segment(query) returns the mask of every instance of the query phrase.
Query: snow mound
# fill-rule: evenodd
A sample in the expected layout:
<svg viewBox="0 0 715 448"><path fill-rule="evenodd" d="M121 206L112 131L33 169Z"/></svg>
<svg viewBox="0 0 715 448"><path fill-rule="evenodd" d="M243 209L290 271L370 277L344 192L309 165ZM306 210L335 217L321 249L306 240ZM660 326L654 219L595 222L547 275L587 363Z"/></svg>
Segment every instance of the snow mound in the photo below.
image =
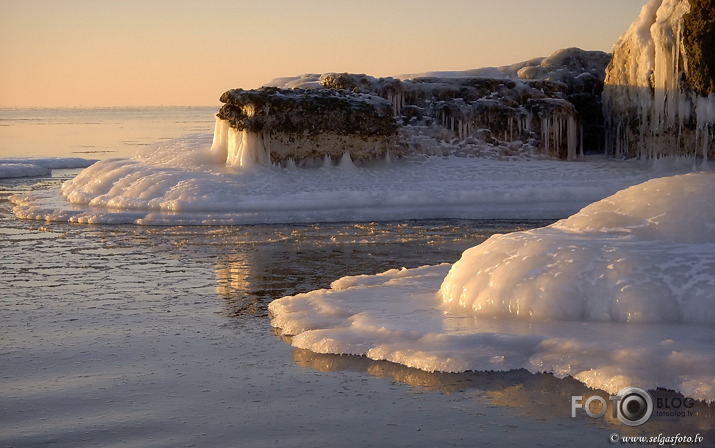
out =
<svg viewBox="0 0 715 448"><path fill-rule="evenodd" d="M511 234L494 236L484 243L466 251L444 280L440 290L445 307L451 310L463 309L477 315L494 316L514 316L538 319L596 320L627 322L695 322L715 324L715 205L709 200L715 192L715 174L704 172L667 178L655 179L619 192L610 197L590 205L571 217L544 228Z"/></svg>

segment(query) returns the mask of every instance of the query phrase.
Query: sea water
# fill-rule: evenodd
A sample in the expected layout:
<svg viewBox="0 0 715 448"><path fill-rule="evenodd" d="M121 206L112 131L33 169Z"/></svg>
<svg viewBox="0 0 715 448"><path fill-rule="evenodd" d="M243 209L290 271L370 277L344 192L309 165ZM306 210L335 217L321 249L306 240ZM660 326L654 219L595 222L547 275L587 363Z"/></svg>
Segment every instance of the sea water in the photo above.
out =
<svg viewBox="0 0 715 448"><path fill-rule="evenodd" d="M554 221L449 219L188 227L177 225L159 227L126 225L91 226L16 220L6 196L28 191L45 191L75 177L79 170L54 171L51 177L4 180L0 211L2 373L4 393L0 396L1 445L178 446L404 446L533 444L536 433L544 445L606 444L610 434L700 433L714 438L710 408L699 402L690 417L658 417L639 430L622 426L615 418L592 419L582 414L572 420L569 405L572 395L588 395L591 391L578 381L518 370L501 373L470 372L458 374L432 373L363 357L328 355L292 348L270 329L267 305L277 298L326 288L335 280L351 276L458 261L462 251L495 234L540 227Z"/></svg>
<svg viewBox="0 0 715 448"><path fill-rule="evenodd" d="M213 131L214 116L219 107L148 107L126 108L0 108L0 159L11 157L81 157L91 159L103 159L113 157L129 157L142 147L185 134L201 132L208 133Z"/></svg>

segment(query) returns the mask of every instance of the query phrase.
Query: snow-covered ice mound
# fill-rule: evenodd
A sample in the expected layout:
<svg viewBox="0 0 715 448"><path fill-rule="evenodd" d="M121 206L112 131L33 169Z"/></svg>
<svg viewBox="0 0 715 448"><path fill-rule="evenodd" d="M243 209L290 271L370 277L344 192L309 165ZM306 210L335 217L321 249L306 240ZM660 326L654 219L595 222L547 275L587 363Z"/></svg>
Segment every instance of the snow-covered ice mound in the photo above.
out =
<svg viewBox="0 0 715 448"><path fill-rule="evenodd" d="M610 197L590 205L571 217L544 228L492 237L484 243L466 251L450 271L439 291L447 308L468 310L476 315L493 316L515 316L539 319L597 320L625 322L681 322L715 324L715 203L707 198L715 194L715 173L704 172L693 174L652 180L619 192Z"/></svg>
<svg viewBox="0 0 715 448"><path fill-rule="evenodd" d="M545 228L495 236L466 252L456 264L387 271L375 276L348 277L335 281L330 288L280 299L271 303L272 325L293 336L292 345L321 353L352 354L387 360L430 371L503 370L525 368L533 372L546 371L559 376L571 375L588 385L614 394L626 386L671 388L696 399L715 400L715 249L715 173L704 172L651 180L590 205L574 215Z"/></svg>
<svg viewBox="0 0 715 448"><path fill-rule="evenodd" d="M52 157L50 158L16 158L0 159L0 179L7 178L42 176L50 174L53 169L85 168L93 164L96 160L90 160L82 158L72 157L62 158Z"/></svg>
<svg viewBox="0 0 715 448"><path fill-rule="evenodd" d="M509 161L486 158L412 156L390 161L378 160L355 164L347 157L337 160L314 161L310 167L255 165L248 168L228 166L211 152L212 135L195 134L151 146L131 159L110 159L97 162L58 189L34 192L12 197L18 218L89 223L132 223L150 225L190 225L362 221L405 219L451 218L501 219L506 218L560 218L575 212L587 204L653 177L691 171L692 162L649 165L635 161L618 161L599 159L570 163L554 160L530 160L517 154Z"/></svg>

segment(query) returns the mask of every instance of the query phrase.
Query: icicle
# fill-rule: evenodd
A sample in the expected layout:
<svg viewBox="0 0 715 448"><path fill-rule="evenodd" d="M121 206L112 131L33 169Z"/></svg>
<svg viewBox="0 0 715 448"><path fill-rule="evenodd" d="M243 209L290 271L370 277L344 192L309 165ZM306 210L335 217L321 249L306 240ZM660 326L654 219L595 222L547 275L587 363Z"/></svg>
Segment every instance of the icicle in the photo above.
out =
<svg viewBox="0 0 715 448"><path fill-rule="evenodd" d="M704 126L703 145L702 149L703 163L707 162L708 155L709 141L710 143L709 132L709 126L706 126L705 128Z"/></svg>
<svg viewBox="0 0 715 448"><path fill-rule="evenodd" d="M544 146L544 150L548 155L549 151L549 141L550 137L549 128L549 119L547 118L542 118L541 129L542 142Z"/></svg>
<svg viewBox="0 0 715 448"><path fill-rule="evenodd" d="M226 163L228 154L228 132L230 127L228 120L222 120L216 115L213 140L210 152L212 160L218 163Z"/></svg>
<svg viewBox="0 0 715 448"><path fill-rule="evenodd" d="M558 153L561 147L562 122L562 118L558 116L553 119L553 128L552 132L554 135L554 150Z"/></svg>
<svg viewBox="0 0 715 448"><path fill-rule="evenodd" d="M351 169L355 168L355 166L348 151L345 151L342 156L338 164L339 167L343 169Z"/></svg>
<svg viewBox="0 0 715 448"><path fill-rule="evenodd" d="M245 168L257 165L269 165L271 160L270 155L270 151L264 143L263 137L259 134L252 132L244 131L239 131L233 128L229 128L228 133L228 144L227 142L228 154L226 160L226 165Z"/></svg>
<svg viewBox="0 0 715 448"><path fill-rule="evenodd" d="M576 151L578 144L578 129L576 119L572 116L568 117L566 132L567 132L567 156L568 160L576 160ZM582 148L581 150L581 156L583 156Z"/></svg>

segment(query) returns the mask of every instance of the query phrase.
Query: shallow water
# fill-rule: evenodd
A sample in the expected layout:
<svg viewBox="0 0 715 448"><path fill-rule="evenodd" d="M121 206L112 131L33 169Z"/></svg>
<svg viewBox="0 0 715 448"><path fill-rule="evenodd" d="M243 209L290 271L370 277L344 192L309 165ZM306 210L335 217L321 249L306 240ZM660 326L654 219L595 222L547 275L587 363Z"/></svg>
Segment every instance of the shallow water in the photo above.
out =
<svg viewBox="0 0 715 448"><path fill-rule="evenodd" d="M52 224L14 219L6 198L9 192L47 188L74 174L70 170L50 178L3 181L0 185L0 378L0 446L459 446L607 446L610 434L703 435L706 442L715 440L711 407L698 403L689 417L654 417L643 427L629 428L609 416L594 420L582 414L570 419L570 396L591 394L577 381L524 372L443 374L429 373L386 362L377 362L358 357L323 355L293 349L270 329L266 305L280 296L322 288L344 275L373 274L393 268L457 261L462 251L494 233L539 226L546 222L415 221L383 223L214 227L153 227Z"/></svg>

